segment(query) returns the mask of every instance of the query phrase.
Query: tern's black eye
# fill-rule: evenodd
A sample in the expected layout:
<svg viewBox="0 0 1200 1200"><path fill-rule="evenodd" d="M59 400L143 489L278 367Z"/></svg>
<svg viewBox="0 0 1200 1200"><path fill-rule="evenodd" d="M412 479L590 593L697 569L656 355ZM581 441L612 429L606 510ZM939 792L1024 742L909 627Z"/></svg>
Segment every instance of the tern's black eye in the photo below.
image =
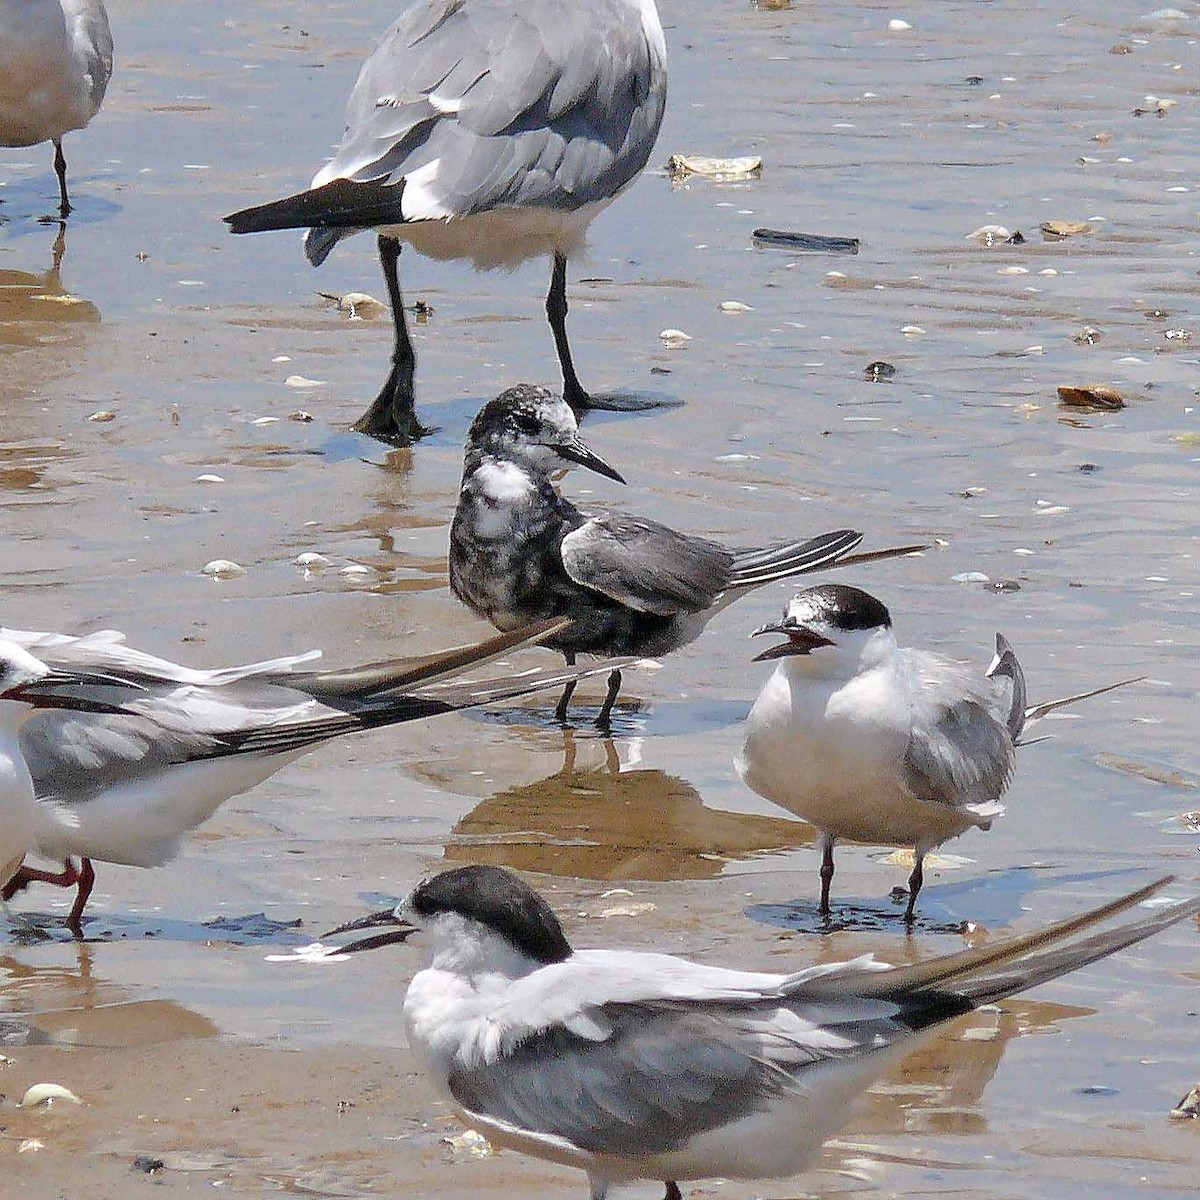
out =
<svg viewBox="0 0 1200 1200"><path fill-rule="evenodd" d="M512 412L511 417L511 424L515 431L520 434L531 437L537 435L541 428L541 423L535 414L527 412Z"/></svg>

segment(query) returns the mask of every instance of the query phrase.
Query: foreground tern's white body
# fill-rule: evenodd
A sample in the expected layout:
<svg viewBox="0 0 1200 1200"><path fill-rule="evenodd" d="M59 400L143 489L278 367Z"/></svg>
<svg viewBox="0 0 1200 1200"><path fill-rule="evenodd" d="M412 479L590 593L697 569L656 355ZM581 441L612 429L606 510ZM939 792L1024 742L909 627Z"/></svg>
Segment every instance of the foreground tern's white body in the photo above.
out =
<svg viewBox="0 0 1200 1200"><path fill-rule="evenodd" d="M972 828L987 829L1005 810L999 799L1009 782L1026 722L1085 696L1074 696L1027 709L1023 671L1007 642L997 635L997 654L984 676L938 654L897 645L886 606L858 588L825 585L802 592L792 599L783 621L757 631L783 634L787 640L758 657L779 660L752 707L736 769L754 791L819 828L823 860L821 911L828 914L833 845L839 840L915 847L916 863L910 883L907 917L911 920L922 881L922 859L932 849Z"/></svg>
<svg viewBox="0 0 1200 1200"><path fill-rule="evenodd" d="M320 744L340 735L514 697L579 677L581 672L507 669L490 678L458 679L464 672L558 632L566 622L544 622L472 646L414 659L399 659L343 671L314 671L306 666L318 652L226 669L197 671L126 647L121 636L108 631L82 638L7 630L0 635L27 647L53 665L106 671L103 681L82 688L74 684L61 695L77 706L93 702L120 712L44 712L21 728L19 750L37 792L32 848L41 856L67 864L61 876L24 868L14 886L36 880L81 886L70 924L77 927L91 884L91 859L144 867L161 865L176 855L186 834L209 818L224 800L248 790ZM80 872L72 864L76 858L85 860Z"/></svg>
<svg viewBox="0 0 1200 1200"><path fill-rule="evenodd" d="M70 211L62 143L64 133L85 127L100 108L112 71L113 46L106 10L101 0L0 0L0 146L22 147L52 140L55 147L55 166L60 188L60 213L65 217Z"/></svg>
<svg viewBox="0 0 1200 1200"><path fill-rule="evenodd" d="M681 1195L675 1181L713 1177L776 1178L804 1170L823 1141L845 1122L852 1099L912 1045L914 1036L979 1006L1041 983L1126 947L1200 911L1200 898L1180 903L1097 934L1096 926L1157 892L1165 880L1089 913L1032 934L907 966L889 967L867 956L784 975L708 967L663 954L615 950L573 950L548 905L515 875L496 867L465 867L421 883L401 907L356 921L336 932L386 925L400 926L336 950L309 948L327 956L386 945L419 930L429 937L432 961L413 978L404 1002L405 1032L436 1086L471 1125L495 1143L587 1171L593 1200L602 1200L611 1184L634 1179L663 1179L669 1198Z"/></svg>

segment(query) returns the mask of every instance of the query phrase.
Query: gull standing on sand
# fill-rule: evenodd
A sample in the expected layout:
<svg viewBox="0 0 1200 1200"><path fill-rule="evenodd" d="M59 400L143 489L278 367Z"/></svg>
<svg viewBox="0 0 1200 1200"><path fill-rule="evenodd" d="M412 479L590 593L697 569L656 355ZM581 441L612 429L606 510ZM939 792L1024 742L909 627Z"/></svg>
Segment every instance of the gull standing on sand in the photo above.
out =
<svg viewBox="0 0 1200 1200"><path fill-rule="evenodd" d="M25 147L52 140L55 148L54 164L60 191L60 214L64 219L70 212L62 138L66 132L84 128L99 110L112 72L113 46L107 14L102 0L0 0L0 147Z"/></svg>
<svg viewBox="0 0 1200 1200"><path fill-rule="evenodd" d="M186 834L208 819L224 801L254 787L296 759L335 737L522 696L544 687L556 687L590 672L516 668L505 663L495 677L457 678L515 650L559 634L569 621L544 621L474 645L419 657L382 661L346 670L310 670L305 665L320 652L218 670L194 670L126 647L120 634L108 631L81 637L0 629L0 636L23 645L55 669L45 677L25 681L19 694L29 701L81 710L69 713L48 712L25 722L10 755L37 792L30 850L65 867L57 874L23 866L3 889L4 900L32 881L78 888L67 925L77 932L94 882L93 860L143 867L160 866L177 855ZM34 662L18 645L12 648Z"/></svg>
<svg viewBox="0 0 1200 1200"><path fill-rule="evenodd" d="M1027 708L1024 673L1008 642L997 633L995 657L982 678L966 666L938 654L897 645L889 611L877 598L855 587L825 584L801 592L791 600L781 621L763 626L752 635L781 634L786 640L757 656L756 661L779 660L747 717L745 740L735 766L746 784L762 796L816 826L822 859L820 913L829 916L834 846L840 840L915 847L905 919L911 923L923 878L923 859L932 849L974 827L986 830L1005 810L999 799L1009 783L1026 724L1064 706L1139 680L1128 680Z"/></svg>
<svg viewBox="0 0 1200 1200"><path fill-rule="evenodd" d="M308 227L304 249L313 266L319 266L340 239L365 229L378 229L378 249L392 308L395 339L390 377L355 429L387 440L409 441L427 433L413 411L415 355L406 323L397 268L402 242L431 258L468 258L477 269L514 268L530 257L549 254L553 263L546 310L559 358L567 400L577 412L596 406L578 380L566 334L566 262L583 248L589 222L641 173L656 141L667 98L666 44L654 0L413 0L364 65L349 101L343 143L305 192L227 216L233 233Z"/></svg>
<svg viewBox="0 0 1200 1200"><path fill-rule="evenodd" d="M1174 903L1105 930L1098 926L1158 893L1170 878L1047 928L904 966L891 967L866 955L785 975L714 967L659 953L612 949L574 950L547 902L512 873L498 867L472 866L442 873L419 885L402 906L354 921L333 933L380 927L380 932L335 949L320 944L298 951L298 956L336 962L336 956L405 940L414 933L429 941L430 964L413 977L402 1007L407 1040L437 1088L469 1125L495 1144L587 1172L592 1200L604 1200L611 1185L639 1179L665 1181L667 1200L680 1200L678 1182L710 1178L778 1178L799 1173L849 1117L855 1098L927 1033L959 1016L1107 957L1200 912L1200 897Z"/></svg>
<svg viewBox="0 0 1200 1200"><path fill-rule="evenodd" d="M579 653L646 657L665 655L695 640L715 613L756 587L823 568L908 553L923 547L911 546L847 557L863 536L854 530L837 530L804 540L736 551L712 541L680 533L646 518L616 513L584 513L556 490L552 476L576 463L623 484L623 477L582 442L573 410L561 397L533 385L517 385L486 403L468 432L459 500L450 531L449 573L452 592L501 631L552 616L570 616L574 624L543 644L561 652L571 666ZM607 727L621 683L620 671L614 671L596 725ZM564 721L574 684L568 683L555 713Z"/></svg>

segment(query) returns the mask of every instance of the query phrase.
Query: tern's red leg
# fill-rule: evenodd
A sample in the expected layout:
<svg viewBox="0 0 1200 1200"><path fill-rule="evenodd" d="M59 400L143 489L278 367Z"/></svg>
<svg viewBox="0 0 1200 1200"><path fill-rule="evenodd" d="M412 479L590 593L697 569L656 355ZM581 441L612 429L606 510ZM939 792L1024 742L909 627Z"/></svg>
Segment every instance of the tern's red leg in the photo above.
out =
<svg viewBox="0 0 1200 1200"><path fill-rule="evenodd" d="M95 874L91 860L85 857L81 861L81 866L77 876L78 891L76 899L66 922L68 927L78 936L82 936L82 914L94 886Z"/></svg>

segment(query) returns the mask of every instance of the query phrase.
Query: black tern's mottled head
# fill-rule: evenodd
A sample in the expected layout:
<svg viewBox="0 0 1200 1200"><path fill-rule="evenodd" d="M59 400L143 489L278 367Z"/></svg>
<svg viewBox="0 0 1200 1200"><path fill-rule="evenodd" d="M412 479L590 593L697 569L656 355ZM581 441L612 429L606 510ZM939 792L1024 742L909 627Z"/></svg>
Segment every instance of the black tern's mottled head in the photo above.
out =
<svg viewBox="0 0 1200 1200"><path fill-rule="evenodd" d="M877 634L884 635L884 641L891 642L891 618L887 607L875 597L858 588L839 584L823 584L800 592L792 598L781 621L763 626L752 634L776 633L784 635L788 640L761 653L754 661L807 655L823 647L841 647L849 650L856 660Z"/></svg>
<svg viewBox="0 0 1200 1200"><path fill-rule="evenodd" d="M444 872L420 884L411 895L407 906L418 920L427 921L444 914L453 914L482 925L501 937L523 956L543 964L562 962L571 956L572 951L560 923L547 903L515 874L494 866L474 865Z"/></svg>
<svg viewBox="0 0 1200 1200"><path fill-rule="evenodd" d="M570 463L576 463L621 483L626 482L617 471L587 447L579 436L576 418L564 399L546 389L522 383L508 389L481 409L469 429L466 451L468 469L486 457L515 463L533 472L550 474Z"/></svg>

